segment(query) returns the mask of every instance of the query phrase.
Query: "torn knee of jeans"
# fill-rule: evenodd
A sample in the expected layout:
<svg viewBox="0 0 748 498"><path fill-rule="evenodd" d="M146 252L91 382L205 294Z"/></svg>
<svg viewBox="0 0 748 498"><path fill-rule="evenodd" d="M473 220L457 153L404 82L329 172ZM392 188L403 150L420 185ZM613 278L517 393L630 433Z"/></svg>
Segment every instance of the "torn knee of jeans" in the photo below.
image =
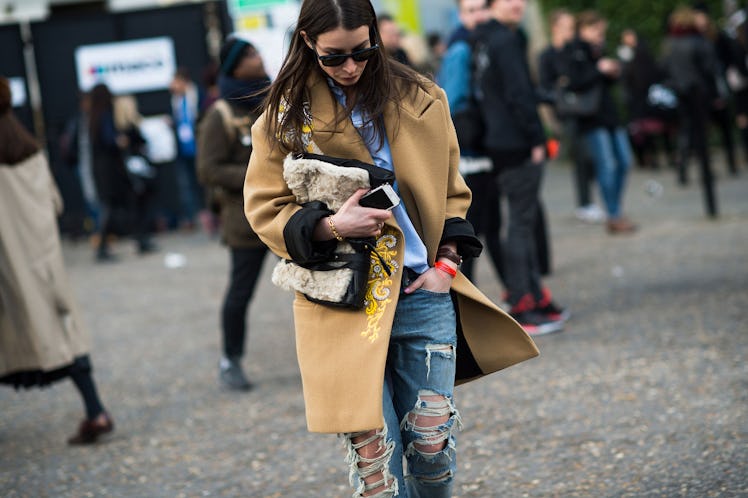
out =
<svg viewBox="0 0 748 498"><path fill-rule="evenodd" d="M406 416L401 423L401 429L412 432L415 436L414 440L407 446L406 457L417 453L425 458L433 458L449 449L454 450L454 445L452 434L454 428L461 429L462 425L459 413L448 396L429 390L421 390L414 407Z"/></svg>
<svg viewBox="0 0 748 498"><path fill-rule="evenodd" d="M377 493L366 495L375 498L390 498L398 495L398 483L390 471L390 463L395 447L394 441L387 439L388 432L386 426L382 429L345 434L345 443L348 451L346 461L349 465L349 483L356 488L356 496L362 496L380 488Z"/></svg>
<svg viewBox="0 0 748 498"><path fill-rule="evenodd" d="M427 380L430 374L431 360L433 355L439 355L447 359L451 359L454 355L454 346L451 344L427 344L425 350L426 348L426 352Z"/></svg>

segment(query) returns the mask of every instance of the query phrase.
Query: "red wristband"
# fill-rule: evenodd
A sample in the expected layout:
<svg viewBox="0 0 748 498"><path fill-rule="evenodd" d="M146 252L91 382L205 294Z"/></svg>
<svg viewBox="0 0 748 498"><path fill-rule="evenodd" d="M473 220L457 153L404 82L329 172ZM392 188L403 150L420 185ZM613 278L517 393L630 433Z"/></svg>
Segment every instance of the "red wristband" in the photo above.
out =
<svg viewBox="0 0 748 498"><path fill-rule="evenodd" d="M455 277L457 273L457 270L451 267L445 263L441 261L436 261L434 264L434 268L435 268L444 272L448 274L452 277Z"/></svg>

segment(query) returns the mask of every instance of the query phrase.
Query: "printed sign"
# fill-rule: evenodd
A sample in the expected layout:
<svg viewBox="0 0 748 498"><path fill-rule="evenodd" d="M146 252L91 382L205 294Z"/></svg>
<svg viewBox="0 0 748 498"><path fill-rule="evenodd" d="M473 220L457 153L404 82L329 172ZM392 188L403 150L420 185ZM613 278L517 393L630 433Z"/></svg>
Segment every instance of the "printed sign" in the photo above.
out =
<svg viewBox="0 0 748 498"><path fill-rule="evenodd" d="M169 36L137 40L82 46L77 48L75 54L79 88L86 92L99 83L105 83L113 94L128 94L165 89L169 86L176 69L173 41Z"/></svg>
<svg viewBox="0 0 748 498"><path fill-rule="evenodd" d="M10 87L12 103L12 107L21 107L25 105L27 100L26 90L25 83L24 79L20 77L12 77L8 79Z"/></svg>
<svg viewBox="0 0 748 498"><path fill-rule="evenodd" d="M229 0L228 5L229 9L234 15L243 13L256 11L287 3L289 0Z"/></svg>

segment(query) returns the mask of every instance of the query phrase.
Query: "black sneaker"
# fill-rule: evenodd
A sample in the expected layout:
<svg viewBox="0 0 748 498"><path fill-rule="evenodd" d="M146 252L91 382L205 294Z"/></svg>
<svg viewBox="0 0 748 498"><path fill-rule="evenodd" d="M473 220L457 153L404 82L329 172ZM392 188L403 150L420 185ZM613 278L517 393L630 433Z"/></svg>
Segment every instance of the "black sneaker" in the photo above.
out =
<svg viewBox="0 0 748 498"><path fill-rule="evenodd" d="M558 321L565 322L571 317L571 313L567 310L559 305L553 300L551 292L548 288L542 288L542 299L538 300L534 311L547 316L552 321Z"/></svg>
<svg viewBox="0 0 748 498"><path fill-rule="evenodd" d="M224 358L221 359L219 366L219 380L222 386L231 390L244 391L250 390L252 386L245 375L238 358Z"/></svg>
<svg viewBox="0 0 748 498"><path fill-rule="evenodd" d="M534 311L522 311L524 312L512 313L511 315L530 336L537 336L560 332L563 328L563 320L553 320L547 315Z"/></svg>
<svg viewBox="0 0 748 498"><path fill-rule="evenodd" d="M551 301L544 306L537 307L535 311L543 315L546 315L550 320L554 321L558 321L565 322L570 319L571 313L566 309L560 306L556 302Z"/></svg>

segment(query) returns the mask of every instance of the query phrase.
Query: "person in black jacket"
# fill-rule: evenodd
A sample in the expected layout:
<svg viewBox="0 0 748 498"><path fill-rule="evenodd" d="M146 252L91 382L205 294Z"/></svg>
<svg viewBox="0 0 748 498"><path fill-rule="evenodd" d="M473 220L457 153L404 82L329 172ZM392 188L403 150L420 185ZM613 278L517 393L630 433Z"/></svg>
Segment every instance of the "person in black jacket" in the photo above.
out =
<svg viewBox="0 0 748 498"><path fill-rule="evenodd" d="M472 225L477 235L483 236L488 254L496 272L503 283L505 279L501 242L501 210L500 195L491 160L482 153L479 134L482 124L482 119L473 98L473 83L471 79L472 61L471 37L476 27L486 21L488 16L485 0L458 0L458 12L461 24L449 37L448 46L436 81L446 92L451 114L456 130L460 147L460 171L472 193L473 197L466 218ZM475 283L475 258L466 257L461 268L462 273Z"/></svg>
<svg viewBox="0 0 748 498"><path fill-rule="evenodd" d="M734 176L737 172L737 164L734 140L734 122L732 104L732 94L728 85L726 73L734 55L734 42L728 35L725 30L719 28L710 15L709 5L703 1L695 1L692 6L695 17L697 29L714 50L716 65L714 69L715 87L717 91L716 98L711 102L710 113L711 122L716 125L722 144L729 172Z"/></svg>
<svg viewBox="0 0 748 498"><path fill-rule="evenodd" d="M561 330L566 313L551 301L550 293L541 283L534 229L538 217L540 187L545 157L545 135L537 110L538 100L530 77L526 53L526 39L517 31L526 7L526 0L492 0L488 3L492 19L476 29L476 40L474 45L476 94L486 127L484 146L497 171L501 191L508 201L509 225L504 250L507 296L510 312L529 334L537 335Z"/></svg>
<svg viewBox="0 0 748 498"><path fill-rule="evenodd" d="M218 79L220 98L208 109L199 126L197 136L198 142L196 162L198 178L218 207L221 223L221 240L230 250L230 278L221 308L222 354L219 364L219 382L223 387L236 391L246 391L252 387L241 365L248 334L247 314L268 250L250 227L244 214L242 190L247 166L252 150L250 128L260 113L264 89L270 85L270 80L266 73L262 57L254 45L245 40L232 36L225 41L220 53L220 74Z"/></svg>
<svg viewBox="0 0 748 498"><path fill-rule="evenodd" d="M607 22L599 13L590 10L580 13L577 17L577 38L567 46L565 55L569 65L569 75L568 90L578 92L589 92L598 89L600 96L597 112L589 116L583 116L578 119L579 130L584 136L595 165L598 182L607 213L607 229L610 234L632 233L636 228L623 214L622 202L628 171L630 167L632 154L626 131L621 125L616 104L611 93L611 88L621 76L621 66L619 61L603 56Z"/></svg>
<svg viewBox="0 0 748 498"><path fill-rule="evenodd" d="M132 192L130 205L132 234L137 245L138 254L143 255L157 251L156 245L152 240L153 224L152 220L153 202L156 196L156 169L147 159L148 144L140 129L141 122L143 118L139 111L136 98L132 95L120 95L113 100L113 114L115 126L119 134L124 135L122 142L122 151Z"/></svg>
<svg viewBox="0 0 748 498"><path fill-rule="evenodd" d="M115 128L112 95L105 84L99 83L91 91L91 107L89 121L89 133L92 152L92 171L100 207L100 214L96 260L100 262L109 262L117 259L110 251L109 241L110 235L127 230L122 225L127 225L128 207L132 193L123 158L122 149L126 144L126 137Z"/></svg>
<svg viewBox="0 0 748 498"><path fill-rule="evenodd" d="M543 102L554 106L558 89L565 85L568 78L564 55L564 50L567 44L573 40L575 32L575 16L567 9L556 9L549 14L548 21L551 37L550 44L538 55L538 67L539 89ZM568 143L568 154L574 165L573 173L577 204L574 214L581 221L592 223L604 221L604 212L592 201L591 186L594 181L594 164L578 130L577 119L573 116L556 115L563 125L563 134L562 143Z"/></svg>
<svg viewBox="0 0 748 498"><path fill-rule="evenodd" d="M660 105L654 105L649 97L650 91L663 81L664 75L645 39L632 29L625 29L621 35L621 43L617 50L619 58L622 62L622 71L623 99L627 113L628 123L627 127L638 163L640 167L657 169L659 166L657 158L658 149L657 138L661 139L670 160L675 155L670 138L676 124L677 111Z"/></svg>
<svg viewBox="0 0 748 498"><path fill-rule="evenodd" d="M734 94L736 121L745 157L748 157L748 16L743 8L730 15L730 19L733 25L731 29L734 39L732 61L728 69L728 82Z"/></svg>
<svg viewBox="0 0 748 498"><path fill-rule="evenodd" d="M664 59L664 65L667 72L669 85L677 93L680 105L681 117L681 149L679 153L679 180L682 185L688 183L687 168L690 149L694 150L698 156L701 169L701 176L706 212L712 219L718 215L717 202L707 138L707 124L712 103L717 99L717 91L714 77L717 65L716 56L712 46L697 29L695 12L691 8L681 7L673 12L669 19L669 35L666 41L666 55Z"/></svg>

